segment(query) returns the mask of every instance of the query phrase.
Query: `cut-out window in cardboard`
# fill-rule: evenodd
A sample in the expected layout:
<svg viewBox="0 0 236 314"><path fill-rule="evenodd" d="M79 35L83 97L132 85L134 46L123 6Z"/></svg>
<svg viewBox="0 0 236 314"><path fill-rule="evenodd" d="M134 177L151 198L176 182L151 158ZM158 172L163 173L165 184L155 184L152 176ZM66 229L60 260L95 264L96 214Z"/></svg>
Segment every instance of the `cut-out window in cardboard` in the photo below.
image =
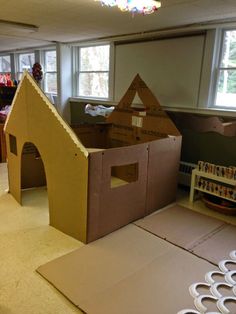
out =
<svg viewBox="0 0 236 314"><path fill-rule="evenodd" d="M17 156L17 141L15 136L11 134L9 134L10 150L10 152Z"/></svg>
<svg viewBox="0 0 236 314"><path fill-rule="evenodd" d="M111 188L114 188L125 185L138 180L138 163L135 163L131 164L116 166L112 166L111 169L111 180L110 184Z"/></svg>

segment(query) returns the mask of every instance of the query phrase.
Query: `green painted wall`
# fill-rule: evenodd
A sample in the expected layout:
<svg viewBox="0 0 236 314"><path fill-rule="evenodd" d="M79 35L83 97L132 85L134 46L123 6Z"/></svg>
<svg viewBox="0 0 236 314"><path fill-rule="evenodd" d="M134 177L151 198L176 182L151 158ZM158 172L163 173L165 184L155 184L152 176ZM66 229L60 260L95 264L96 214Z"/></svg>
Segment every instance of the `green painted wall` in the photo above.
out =
<svg viewBox="0 0 236 314"><path fill-rule="evenodd" d="M71 124L74 125L84 123L89 123L93 124L94 123L105 122L105 118L102 116L93 117L90 115L85 113L84 111L85 105L89 102L82 103L84 102L70 102L71 120Z"/></svg>
<svg viewBox="0 0 236 314"><path fill-rule="evenodd" d="M200 133L190 130L182 130L181 132L183 137L182 146L182 151L181 160L193 163L197 163L199 159L201 160L213 163L227 166L231 165L236 166L236 137L232 137L224 136L220 134L214 132L204 133Z"/></svg>

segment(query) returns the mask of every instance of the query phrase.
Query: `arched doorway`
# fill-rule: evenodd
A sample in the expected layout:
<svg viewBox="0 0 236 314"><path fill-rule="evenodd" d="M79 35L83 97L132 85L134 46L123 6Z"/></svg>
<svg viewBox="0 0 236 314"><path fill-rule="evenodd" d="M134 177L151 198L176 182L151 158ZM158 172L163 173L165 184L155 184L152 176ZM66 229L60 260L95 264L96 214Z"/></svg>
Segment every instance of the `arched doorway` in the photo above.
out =
<svg viewBox="0 0 236 314"><path fill-rule="evenodd" d="M26 142L23 147L22 151L21 160L21 189L25 189L43 186L46 186L46 176L43 162L40 154L38 149L37 148L33 143L27 142Z"/></svg>
<svg viewBox="0 0 236 314"><path fill-rule="evenodd" d="M43 161L39 151L35 145L30 142L26 142L22 148L21 159L21 202L25 211L26 216L28 217L37 224L44 225L44 226L49 224L49 207L48 202L47 183L45 170Z"/></svg>
<svg viewBox="0 0 236 314"><path fill-rule="evenodd" d="M27 209L31 208L35 210L29 212L32 221L34 220L43 225L48 225L49 221L49 208L48 204L47 183L45 170L43 161L39 151L35 145L30 142L26 142L23 147L21 155L21 191L22 205Z"/></svg>

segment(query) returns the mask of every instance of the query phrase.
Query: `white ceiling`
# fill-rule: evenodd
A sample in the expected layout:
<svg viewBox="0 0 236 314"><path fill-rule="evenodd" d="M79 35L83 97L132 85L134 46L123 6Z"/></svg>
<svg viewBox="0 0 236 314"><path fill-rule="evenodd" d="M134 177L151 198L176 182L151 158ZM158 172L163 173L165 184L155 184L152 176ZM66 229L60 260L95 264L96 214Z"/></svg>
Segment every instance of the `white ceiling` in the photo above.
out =
<svg viewBox="0 0 236 314"><path fill-rule="evenodd" d="M5 51L28 47L33 47L47 45L53 42L66 42L81 41L106 37L164 29L196 23L225 19L236 19L236 0L162 0L162 6L160 10L153 14L144 16L140 15L133 16L129 13L124 13L114 7L108 8L93 0L7 0L1 5L0 14L0 20L5 20L36 25L40 28L37 32L26 34L16 30L8 31L0 26L0 51Z"/></svg>

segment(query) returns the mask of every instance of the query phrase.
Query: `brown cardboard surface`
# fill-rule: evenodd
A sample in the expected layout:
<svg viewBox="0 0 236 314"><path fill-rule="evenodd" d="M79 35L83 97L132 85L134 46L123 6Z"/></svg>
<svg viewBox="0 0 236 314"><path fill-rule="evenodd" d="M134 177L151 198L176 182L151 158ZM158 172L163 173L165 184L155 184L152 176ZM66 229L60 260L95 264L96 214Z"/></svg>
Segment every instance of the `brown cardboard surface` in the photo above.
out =
<svg viewBox="0 0 236 314"><path fill-rule="evenodd" d="M88 222L89 230L93 230L88 236L88 242L92 241L129 223L145 216L147 176L148 156L148 144L142 144L120 148L109 149L99 153L95 153L97 157L95 158L91 153L90 166L94 170L89 172L89 188L93 187L92 191L97 191L99 188L99 193L89 193L89 207ZM138 176L137 181L116 187L111 187L111 167L116 166L133 164L134 163L138 163ZM102 157L99 159L98 154Z"/></svg>
<svg viewBox="0 0 236 314"><path fill-rule="evenodd" d="M34 144L40 153L45 170L47 184L49 203L50 224L62 231L82 241L86 242L87 228L87 196L88 166L87 151L70 128L59 115L54 107L40 89L29 73L25 73L18 88L13 102L11 111L7 119L5 126L7 141L7 148L9 176L9 187L11 194L15 197L17 201L21 202L21 190L22 186L21 177L21 163L23 147L25 143L30 143ZM17 154L12 153L10 150L9 139L10 135L16 136ZM34 171L34 169L29 169L29 171Z"/></svg>
<svg viewBox="0 0 236 314"><path fill-rule="evenodd" d="M154 214L143 219L136 221L135 224L156 235L162 238L179 246L189 250L195 246L200 240L204 239L214 232L226 224L221 221L211 217L204 215L198 213L183 207L179 205L175 205L172 207L170 207L160 212Z"/></svg>
<svg viewBox="0 0 236 314"><path fill-rule="evenodd" d="M113 127L110 131L110 137L115 140L119 140L131 144L135 144L155 140L159 138L165 138L169 135L176 136L180 136L179 132L172 121L161 107L159 102L138 74L137 74L127 91L113 111L108 117L107 122L112 123ZM141 111L131 106L136 93L137 93L143 103L145 110Z"/></svg>
<svg viewBox="0 0 236 314"><path fill-rule="evenodd" d="M117 283L140 269L158 257L168 252L173 249L172 245L164 241L133 225L129 225L75 251L52 261L38 268L38 272L50 282L76 305L87 299L92 298L96 294L110 288Z"/></svg>
<svg viewBox="0 0 236 314"><path fill-rule="evenodd" d="M203 281L205 272L216 269L207 262L202 260L143 230L133 225L129 225L107 236L44 265L40 267L37 271L51 283L70 300L81 309L87 313L100 314L136 314L157 313L168 314L175 313L183 308L193 308L193 300L188 291L189 285L197 281Z"/></svg>
<svg viewBox="0 0 236 314"><path fill-rule="evenodd" d="M148 171L147 197L146 210L146 215L150 214L156 210L174 202L176 198L176 193L178 176L179 164L181 148L181 137L169 137L171 138L161 139L158 141L154 141L150 143L149 148Z"/></svg>
<svg viewBox="0 0 236 314"><path fill-rule="evenodd" d="M228 259L229 259L229 253L234 250L236 249L236 227L231 225L225 224L224 228L223 228L203 242L203 243L198 244L193 250L194 254L199 255L197 256L202 256L211 262L215 264L219 262L219 260Z"/></svg>
<svg viewBox="0 0 236 314"><path fill-rule="evenodd" d="M172 248L169 252L155 259L141 269L122 280L110 288L100 292L80 303L79 307L87 313L98 314L171 314L175 314L184 308L194 308L193 299L189 293L189 286L194 282L200 282L204 281L204 276L207 271L217 269L215 267L206 262L199 259L187 252L180 249ZM212 310L216 310L216 306L212 304Z"/></svg>

